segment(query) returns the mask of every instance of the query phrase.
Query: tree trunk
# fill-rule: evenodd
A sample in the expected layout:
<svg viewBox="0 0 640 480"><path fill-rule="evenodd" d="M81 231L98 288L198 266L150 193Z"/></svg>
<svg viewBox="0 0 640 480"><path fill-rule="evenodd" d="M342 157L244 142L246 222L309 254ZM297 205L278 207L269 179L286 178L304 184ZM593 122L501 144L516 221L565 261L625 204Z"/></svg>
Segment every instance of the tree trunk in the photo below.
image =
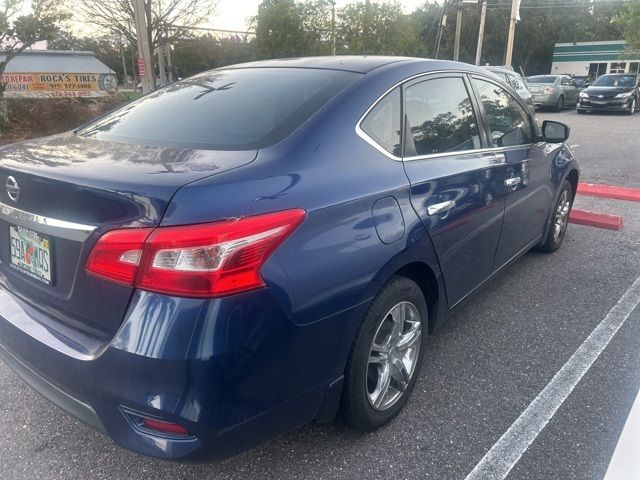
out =
<svg viewBox="0 0 640 480"><path fill-rule="evenodd" d="M0 84L0 136L2 133L2 126L8 122L8 108L5 95L4 94L5 88L6 88L4 84Z"/></svg>

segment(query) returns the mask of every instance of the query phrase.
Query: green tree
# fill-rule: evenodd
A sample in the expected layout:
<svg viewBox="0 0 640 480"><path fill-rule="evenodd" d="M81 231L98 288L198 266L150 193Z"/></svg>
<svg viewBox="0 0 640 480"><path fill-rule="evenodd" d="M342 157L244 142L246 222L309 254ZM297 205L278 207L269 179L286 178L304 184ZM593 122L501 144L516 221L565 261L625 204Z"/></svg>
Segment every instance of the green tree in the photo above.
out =
<svg viewBox="0 0 640 480"><path fill-rule="evenodd" d="M404 14L399 1L387 2L378 2L354 1L338 11L338 50L344 53L357 54L404 55L414 55L422 51L419 28L409 15Z"/></svg>
<svg viewBox="0 0 640 480"><path fill-rule="evenodd" d="M267 58L290 57L329 53L329 43L331 32L331 3L327 0L309 0L305 1L285 0L265 0L258 6L258 14L250 20L250 25L256 32L255 46L260 55Z"/></svg>
<svg viewBox="0 0 640 480"><path fill-rule="evenodd" d="M179 39L173 46L172 60L181 77L187 77L203 71L228 65L250 61L257 59L254 43L242 38L231 38L224 41L215 38L209 34L196 37Z"/></svg>
<svg viewBox="0 0 640 480"><path fill-rule="evenodd" d="M2 78L8 64L25 50L38 41L53 40L60 31L60 23L69 17L59 9L59 3L55 0L32 0L31 5L31 12L23 13L24 2L20 0L0 0L0 50L3 54L0 58L0 120L6 120L7 116L6 103L4 94L7 84Z"/></svg>
<svg viewBox="0 0 640 480"><path fill-rule="evenodd" d="M621 28L625 39L634 50L640 50L640 0L629 0L623 7L615 19L615 23Z"/></svg>

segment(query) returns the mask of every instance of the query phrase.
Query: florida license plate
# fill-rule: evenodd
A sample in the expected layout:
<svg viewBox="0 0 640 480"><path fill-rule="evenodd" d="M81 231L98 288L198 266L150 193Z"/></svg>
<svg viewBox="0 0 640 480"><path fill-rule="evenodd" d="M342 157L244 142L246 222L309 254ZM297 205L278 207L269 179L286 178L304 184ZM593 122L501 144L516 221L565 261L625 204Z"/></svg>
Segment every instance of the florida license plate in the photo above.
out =
<svg viewBox="0 0 640 480"><path fill-rule="evenodd" d="M12 267L33 278L46 284L51 285L52 281L52 272L51 241L49 237L29 229L19 226L9 226L10 240L10 258Z"/></svg>

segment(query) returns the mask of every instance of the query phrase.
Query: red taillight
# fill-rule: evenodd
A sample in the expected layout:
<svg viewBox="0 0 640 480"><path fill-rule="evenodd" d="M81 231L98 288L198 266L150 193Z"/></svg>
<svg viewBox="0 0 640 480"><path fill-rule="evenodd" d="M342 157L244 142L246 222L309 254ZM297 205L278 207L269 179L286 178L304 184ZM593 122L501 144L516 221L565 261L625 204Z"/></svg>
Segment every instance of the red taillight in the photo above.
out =
<svg viewBox="0 0 640 480"><path fill-rule="evenodd" d="M145 290L186 297L217 297L254 289L264 285L259 271L270 255L293 231L304 219L306 211L297 209L207 224L139 230L120 230L107 233L95 245L87 264L87 272L107 279L130 284ZM135 238L139 243L124 240ZM131 277L136 280L127 282ZM136 235L132 232L144 232Z"/></svg>
<svg viewBox="0 0 640 480"><path fill-rule="evenodd" d="M132 229L130 230L118 230L109 232L101 237L92 250L87 261L87 271L92 274L115 282L134 286L138 269L142 254L145 241L153 229Z"/></svg>
<svg viewBox="0 0 640 480"><path fill-rule="evenodd" d="M178 424L163 421L147 418L142 418L142 427L147 429L152 430L163 433L181 436L187 436L188 432L186 428Z"/></svg>
<svg viewBox="0 0 640 480"><path fill-rule="evenodd" d="M544 91L544 93L548 95L549 94L553 93L553 88L549 86L545 86Z"/></svg>

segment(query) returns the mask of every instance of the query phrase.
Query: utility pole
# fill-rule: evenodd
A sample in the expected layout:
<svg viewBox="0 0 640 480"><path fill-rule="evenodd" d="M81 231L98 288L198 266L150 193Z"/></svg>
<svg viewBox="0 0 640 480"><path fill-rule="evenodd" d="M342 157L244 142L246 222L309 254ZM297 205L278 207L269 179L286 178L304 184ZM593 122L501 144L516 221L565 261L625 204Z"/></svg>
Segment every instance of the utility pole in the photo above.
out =
<svg viewBox="0 0 640 480"><path fill-rule="evenodd" d="M128 77L127 66L125 56L125 44L123 39L121 35L120 40L121 59L123 68L123 85L127 85L129 83L128 81Z"/></svg>
<svg viewBox="0 0 640 480"><path fill-rule="evenodd" d="M370 30L370 0L366 0L365 7L365 14L364 37L364 55L367 55L367 51L369 42Z"/></svg>
<svg viewBox="0 0 640 480"><path fill-rule="evenodd" d="M505 66L511 66L512 62L513 47L514 43L515 28L519 10L520 0L512 0L512 5L509 30L507 44L507 48L505 58Z"/></svg>
<svg viewBox="0 0 640 480"><path fill-rule="evenodd" d="M445 28L447 20L446 11L447 4L447 0L444 0L442 10L440 21L437 32L436 40L436 44L434 50L434 59L438 58L441 42L443 31Z"/></svg>
<svg viewBox="0 0 640 480"><path fill-rule="evenodd" d="M332 55L335 56L336 54L336 4L334 0L330 0L331 5L332 9Z"/></svg>
<svg viewBox="0 0 640 480"><path fill-rule="evenodd" d="M144 68L139 68L139 72L141 77L143 93L148 93L152 91L154 87L154 83L153 79L154 73L150 50L147 26L144 0L134 0L133 4L134 10L134 17L138 47L138 66Z"/></svg>
<svg viewBox="0 0 640 480"><path fill-rule="evenodd" d="M483 0L481 12L480 23L478 38L475 65L480 65L481 61L482 50L484 34L487 8L487 0Z"/></svg>
<svg viewBox="0 0 640 480"><path fill-rule="evenodd" d="M160 80L160 86L162 87L167 84L166 78L167 79L166 73L165 62L165 44L161 44L157 49Z"/></svg>
<svg viewBox="0 0 640 480"><path fill-rule="evenodd" d="M174 72L171 57L171 45L167 43L166 45L167 65L169 78L169 82L172 83L177 80L174 76Z"/></svg>
<svg viewBox="0 0 640 480"><path fill-rule="evenodd" d="M456 7L457 9L456 28L455 37L454 52L453 61L459 61L460 39L461 34L462 20L463 6L461 4Z"/></svg>

